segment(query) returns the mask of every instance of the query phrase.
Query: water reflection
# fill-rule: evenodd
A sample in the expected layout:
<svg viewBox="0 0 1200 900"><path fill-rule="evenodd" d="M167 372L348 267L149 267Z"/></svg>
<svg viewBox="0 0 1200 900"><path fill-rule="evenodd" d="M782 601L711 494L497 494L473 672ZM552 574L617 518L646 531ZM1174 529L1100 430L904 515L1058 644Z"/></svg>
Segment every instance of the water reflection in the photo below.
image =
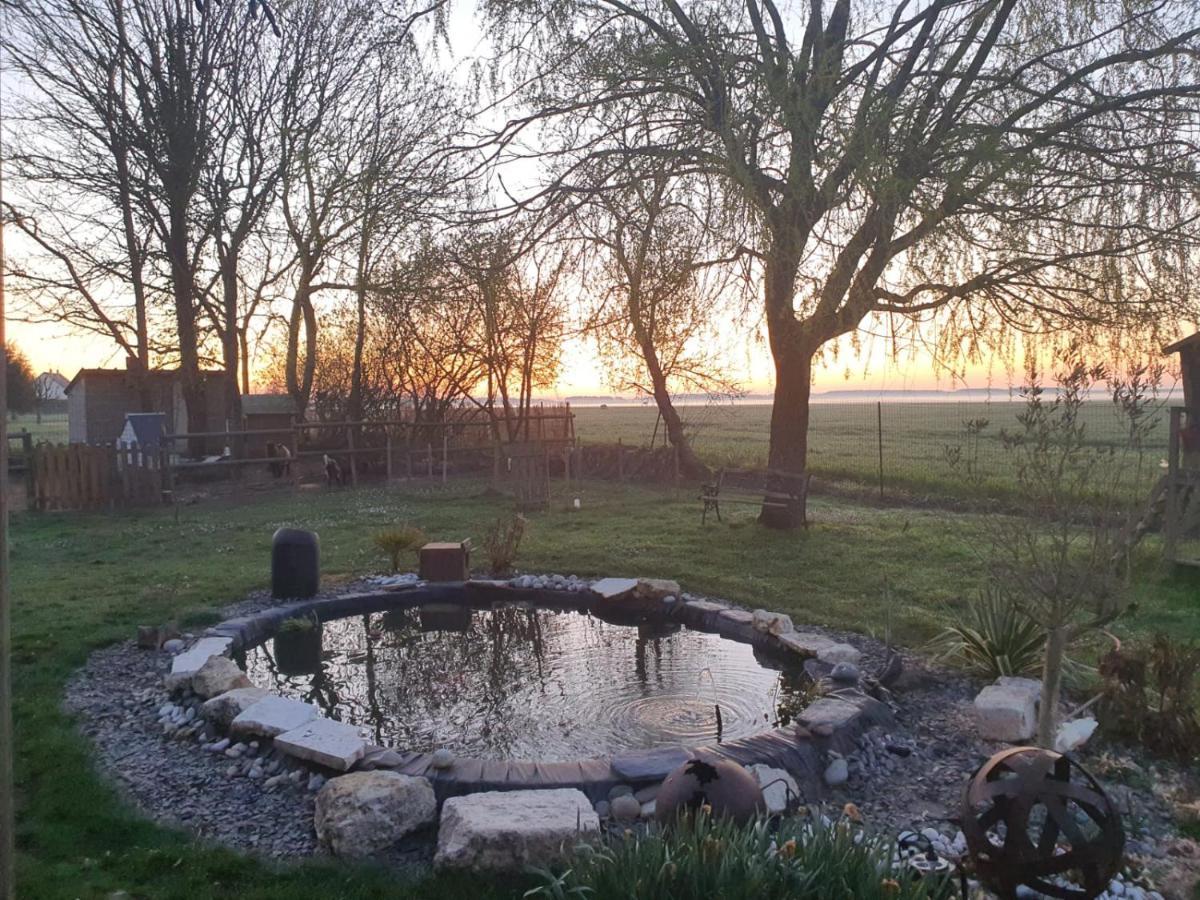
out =
<svg viewBox="0 0 1200 900"><path fill-rule="evenodd" d="M423 750L445 745L462 754L490 758L564 760L674 743L710 743L718 740L718 705L724 741L787 722L808 703L811 684L800 669L780 671L763 663L750 646L670 624L617 625L580 613L510 607L490 610L466 610L430 604L426 608L346 618L323 624L320 668L310 674L286 675L277 664L271 642L248 653L247 662L254 683L315 703L331 717L369 727L378 743Z"/></svg>

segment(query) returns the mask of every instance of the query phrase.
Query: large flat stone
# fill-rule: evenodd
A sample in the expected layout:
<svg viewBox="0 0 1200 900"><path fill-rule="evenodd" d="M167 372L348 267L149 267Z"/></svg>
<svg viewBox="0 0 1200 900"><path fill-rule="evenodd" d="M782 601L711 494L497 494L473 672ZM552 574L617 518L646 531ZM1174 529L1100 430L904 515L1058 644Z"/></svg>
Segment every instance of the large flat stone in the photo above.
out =
<svg viewBox="0 0 1200 900"><path fill-rule="evenodd" d="M805 708L799 717L801 722L810 729L825 727L836 730L849 724L860 712L860 707L854 702L833 697L823 697L818 699Z"/></svg>
<svg viewBox="0 0 1200 900"><path fill-rule="evenodd" d="M629 781L661 781L671 772L693 757L689 750L681 746L670 746L614 756L611 761L612 768L620 778Z"/></svg>
<svg viewBox="0 0 1200 900"><path fill-rule="evenodd" d="M1037 709L1042 684L1036 679L1013 677L1001 677L992 685L985 687L975 699L974 704L981 734L985 739L1015 743L1023 742L1032 738L1036 731L1037 721Z"/></svg>
<svg viewBox="0 0 1200 900"><path fill-rule="evenodd" d="M230 732L236 736L252 736L273 737L300 727L318 716L320 711L313 705L292 699L269 695L246 709L233 719Z"/></svg>
<svg viewBox="0 0 1200 900"><path fill-rule="evenodd" d="M348 771L353 764L362 758L367 748L367 741L361 736L358 727L320 717L311 720L297 728L278 734L275 738L275 747L292 756L320 764L341 771Z"/></svg>
<svg viewBox="0 0 1200 900"><path fill-rule="evenodd" d="M228 729L235 718L244 711L269 695L268 691L255 687L233 689L208 700L200 707L200 715L207 721L222 729Z"/></svg>
<svg viewBox="0 0 1200 900"><path fill-rule="evenodd" d="M559 789L477 793L448 799L443 806L435 863L438 868L465 869L488 872L520 872L531 866L543 867L562 859L576 841L593 839L599 833L599 819L587 797L579 789Z"/></svg>
<svg viewBox="0 0 1200 900"><path fill-rule="evenodd" d="M192 689L198 696L206 700L235 689L252 688L252 684L247 676L233 660L224 656L215 655L210 657L192 677L190 681Z"/></svg>
<svg viewBox="0 0 1200 900"><path fill-rule="evenodd" d="M662 601L669 597L678 597L682 591L677 581L666 579L641 578L636 582L635 594L640 598L653 601Z"/></svg>
<svg viewBox="0 0 1200 900"><path fill-rule="evenodd" d="M233 643L232 637L204 637L191 647L173 658L171 670L164 679L168 691L174 691L189 683L192 677L203 667L210 657L225 655Z"/></svg>
<svg viewBox="0 0 1200 900"><path fill-rule="evenodd" d="M776 636L794 631L794 627L792 621L788 615L763 609L756 609L753 614L753 623L756 630Z"/></svg>
<svg viewBox="0 0 1200 900"><path fill-rule="evenodd" d="M629 578L618 578L610 577L601 579L593 583L590 588L592 592L607 600L615 599L632 593L638 585L638 580Z"/></svg>
<svg viewBox="0 0 1200 900"><path fill-rule="evenodd" d="M776 639L781 646L806 658L815 658L832 665L840 662L859 663L862 657L861 651L849 644L836 641L823 635L806 632L786 631L776 635Z"/></svg>

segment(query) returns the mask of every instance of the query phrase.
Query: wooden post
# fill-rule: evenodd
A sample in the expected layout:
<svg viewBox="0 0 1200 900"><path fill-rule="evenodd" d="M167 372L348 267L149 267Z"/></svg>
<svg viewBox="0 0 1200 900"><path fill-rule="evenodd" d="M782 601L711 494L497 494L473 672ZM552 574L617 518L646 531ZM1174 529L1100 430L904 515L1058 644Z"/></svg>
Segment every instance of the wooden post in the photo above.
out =
<svg viewBox="0 0 1200 900"><path fill-rule="evenodd" d="M1179 492L1180 431L1182 424L1182 409L1174 406L1170 412L1170 424L1169 439L1164 553L1167 559L1174 562L1178 536L1179 514Z"/></svg>
<svg viewBox="0 0 1200 900"><path fill-rule="evenodd" d="M678 489L680 482L680 453L677 445L672 445L673 480L675 488Z"/></svg>
<svg viewBox="0 0 1200 900"><path fill-rule="evenodd" d="M443 428L442 443L441 480L444 485L447 479L448 451L448 435Z"/></svg>
<svg viewBox="0 0 1200 900"><path fill-rule="evenodd" d="M624 481L623 447L623 443L621 438L618 438L617 447L618 479L620 481Z"/></svg>
<svg viewBox="0 0 1200 900"><path fill-rule="evenodd" d="M500 479L500 442L497 438L493 443L493 481L494 485L499 483Z"/></svg>
<svg viewBox="0 0 1200 900"><path fill-rule="evenodd" d="M386 478L389 483L393 480L392 438L391 432L385 429L385 442L386 464Z"/></svg>
<svg viewBox="0 0 1200 900"><path fill-rule="evenodd" d="M877 400L877 430L878 464L879 497L882 502L884 496L884 479L883 456L882 429L882 402Z"/></svg>
<svg viewBox="0 0 1200 900"><path fill-rule="evenodd" d="M427 459L426 472L427 478L432 479L433 475L433 465L432 446L431 442L427 442Z"/></svg>
<svg viewBox="0 0 1200 900"><path fill-rule="evenodd" d="M349 464L351 479L351 484L356 487L358 483L354 434L355 429L353 425L347 425L347 439L349 455Z"/></svg>

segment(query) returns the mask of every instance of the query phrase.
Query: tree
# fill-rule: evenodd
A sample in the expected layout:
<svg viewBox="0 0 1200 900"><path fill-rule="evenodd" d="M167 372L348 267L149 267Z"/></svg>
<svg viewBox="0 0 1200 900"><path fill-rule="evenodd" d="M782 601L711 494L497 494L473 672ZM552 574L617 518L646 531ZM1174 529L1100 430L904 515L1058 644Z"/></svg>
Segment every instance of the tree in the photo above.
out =
<svg viewBox="0 0 1200 900"><path fill-rule="evenodd" d="M728 200L758 228L745 250L757 260L764 319L775 370L769 465L788 472L805 469L812 364L826 342L854 331L868 316L899 322L942 314L986 337L1006 328L1026 330L1123 325L1145 327L1185 306L1199 256L1190 253L1197 219L1195 116L1200 39L1192 3L1176 0L1135 7L1113 0L1054 8L1008 0L936 0L919 6L853 7L848 0L784 7L771 0L710 0L687 5L647 0L494 0L488 3L501 62L525 85L525 108L491 138L492 159L556 152L565 162L542 189L519 198L519 206L535 207L562 193L598 189L581 176L630 156L671 160L680 169L720 179ZM634 132L648 136L631 149L624 142ZM524 140L540 126L539 140Z"/></svg>
<svg viewBox="0 0 1200 900"><path fill-rule="evenodd" d="M732 292L729 266L707 256L713 244L725 238L714 234L717 215L700 180L674 177L661 167L644 172L630 172L623 187L597 193L578 218L580 230L597 249L599 270L594 277L599 295L592 322L608 350L610 379L616 391L634 390L654 399L670 442L679 454L682 471L690 477L703 477L708 471L694 453L671 395L680 389L728 396L739 392L709 351L717 311Z"/></svg>
<svg viewBox="0 0 1200 900"><path fill-rule="evenodd" d="M17 347L9 347L6 359L6 387L7 407L13 414L30 412L35 408L36 402L35 377L29 362L22 352Z"/></svg>

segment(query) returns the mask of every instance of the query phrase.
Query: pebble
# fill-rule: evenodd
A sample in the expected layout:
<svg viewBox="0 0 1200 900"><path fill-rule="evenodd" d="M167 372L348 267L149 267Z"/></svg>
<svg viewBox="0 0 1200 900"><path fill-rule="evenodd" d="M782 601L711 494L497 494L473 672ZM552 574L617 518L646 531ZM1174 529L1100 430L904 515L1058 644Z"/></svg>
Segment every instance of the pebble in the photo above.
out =
<svg viewBox="0 0 1200 900"><path fill-rule="evenodd" d="M311 775L307 785L307 790L314 793L320 790L326 782L326 778L318 773Z"/></svg>
<svg viewBox="0 0 1200 900"><path fill-rule="evenodd" d="M836 758L826 768L824 774L824 779L827 784L831 786L837 786L843 784L849 780L849 767L847 761L843 758Z"/></svg>
<svg viewBox="0 0 1200 900"><path fill-rule="evenodd" d="M634 820L641 816L643 806L630 794L621 794L611 801L611 813L614 818L621 820Z"/></svg>

